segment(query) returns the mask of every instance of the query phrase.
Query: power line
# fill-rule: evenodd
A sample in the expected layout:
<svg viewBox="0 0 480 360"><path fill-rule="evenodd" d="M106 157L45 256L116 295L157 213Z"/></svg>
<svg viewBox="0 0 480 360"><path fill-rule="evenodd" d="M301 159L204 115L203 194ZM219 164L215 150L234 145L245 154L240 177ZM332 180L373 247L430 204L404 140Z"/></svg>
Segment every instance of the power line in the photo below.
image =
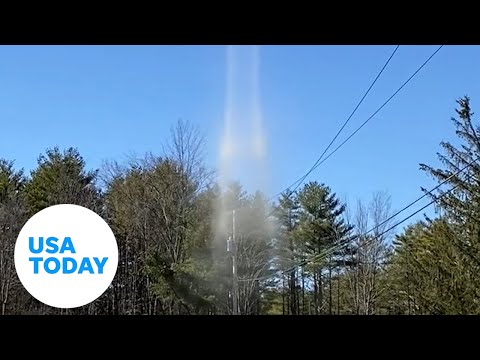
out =
<svg viewBox="0 0 480 360"><path fill-rule="evenodd" d="M461 185L459 184L458 184L453 187L446 191L446 192L435 198L430 202L424 206L408 216L381 233L376 237L373 238L358 246L358 248L360 248L369 244L383 235L387 233L396 227L400 225L428 207L434 203L447 194L456 189ZM315 260L315 261L319 261L324 259L328 254L327 252L327 254L323 254L323 257L319 257L321 258ZM366 233L359 236L357 237L362 237L366 235L368 233ZM339 248L344 246L345 244L343 246L339 246Z"/></svg>
<svg viewBox="0 0 480 360"><path fill-rule="evenodd" d="M360 235L355 236L354 238L360 238L365 236L379 228L386 223L390 221L399 214L412 206L429 194L430 194L449 181L454 177L457 176L475 163L480 158L478 156L474 159L464 167L451 175L439 184L414 201L409 204L379 224L364 233ZM426 208L434 203L447 194L459 187L460 184L458 184L436 198L426 205L397 223L386 230L381 232L376 238L380 237L406 221ZM327 256L331 252L339 249L344 246L348 244L352 239L348 239L347 241L336 245L327 250L323 253L317 255L323 255ZM289 269L286 272L294 270L293 269L299 265ZM318 259L313 260L318 261L324 259L322 258ZM311 260L306 263L312 262ZM306 264L302 264L301 266Z"/></svg>
<svg viewBox="0 0 480 360"><path fill-rule="evenodd" d="M441 49L445 45L440 45L430 56L393 94L367 119L349 136L338 146L325 158L323 160L319 159L311 169L294 183L295 184L298 183L295 189L296 190L300 185L306 178L307 176L322 164L335 153L359 131L376 115L406 86L431 60ZM293 184L292 184L281 192L271 197L274 198L281 194L290 188ZM291 195L294 191L291 191L290 193Z"/></svg>
<svg viewBox="0 0 480 360"><path fill-rule="evenodd" d="M399 210L394 214L387 219L383 221L375 227L369 230L366 234L372 232L388 222L393 219L401 213L415 204L421 200L425 197L431 194L431 193L439 188L446 183L450 181L453 177L457 176L480 159L480 157L477 157L474 159L457 172L452 174L433 188L427 192L425 192L422 196L418 198L414 201L410 203L403 208Z"/></svg>
<svg viewBox="0 0 480 360"><path fill-rule="evenodd" d="M348 123L365 99L384 71L396 53L400 45L397 45L394 50L381 69L367 90L364 94L342 126L320 156L316 161L309 171L302 177L298 179L284 190L287 190L298 183L298 185L292 191L292 193L298 188L303 181L314 169L314 168L327 152ZM281 194L283 191L278 194L275 195L271 198L274 198Z"/></svg>
<svg viewBox="0 0 480 360"><path fill-rule="evenodd" d="M444 45L439 46L435 52L413 73L395 92L366 120L348 137L336 148L326 157L320 162L316 165L312 171L316 169L336 152L347 142L359 131L386 105L403 89L403 87L407 85L429 61L437 54Z"/></svg>
<svg viewBox="0 0 480 360"><path fill-rule="evenodd" d="M303 266L311 264L315 264L324 259L333 252L340 249L345 246L349 244L352 240L356 238L360 238L365 236L373 230L368 230L370 231L363 233L365 234L358 235L351 239L349 239L328 249L321 253L314 255L314 256L284 270L280 269L269 275L254 279L239 279L239 281L259 281L268 279L278 274L284 275L291 272L297 268ZM414 216L446 195L460 186L458 183L457 185L448 190L421 208L400 221L381 233L375 238L373 238L358 246L358 248L364 247L379 237L387 233L396 227L400 225Z"/></svg>
<svg viewBox="0 0 480 360"><path fill-rule="evenodd" d="M356 238L363 237L367 235L371 232L377 229L386 223L391 220L400 213L412 206L420 200L437 189L444 184L474 164L480 157L477 157L463 168L451 175L437 186L433 188L401 210L381 223L362 234L355 237ZM461 185L457 183L457 185L451 188L439 196L434 199L426 205L421 208L395 224L386 230L382 231L377 237L377 238L387 233L399 225L403 223L426 208L434 203L447 194L456 189ZM322 255L326 256L332 251L337 250L349 243L345 242L334 246L323 253L317 255ZM316 259L313 261L318 261L323 259L323 258ZM293 271L293 268L290 268L289 271Z"/></svg>
<svg viewBox="0 0 480 360"><path fill-rule="evenodd" d="M294 183L294 184L298 182L297 186L291 191L293 192L297 189L308 176L316 167L326 153L338 137L348 123L364 100L379 78L385 69L388 65L400 46L401 45L397 45L385 64L384 65L364 95L350 115L339 130L331 141L314 164L305 175Z"/></svg>
<svg viewBox="0 0 480 360"><path fill-rule="evenodd" d="M255 279L243 279L240 281L250 281L267 279L279 273L285 274L294 270L298 267L317 262L323 259L331 253L349 244L354 239L363 237L376 230L393 219L401 213L414 205L419 201L436 190L456 176L457 176L471 166L477 161L480 160L480 157L477 157L462 168L448 177L440 183L406 206L379 224L370 229L364 233L353 237L333 246L325 251L288 268L285 270L278 270L271 274L270 275ZM437 197L429 203L392 226L386 230L382 231L376 238L380 237L392 230L434 203L447 194L461 186L458 184ZM365 246L369 241L358 247Z"/></svg>

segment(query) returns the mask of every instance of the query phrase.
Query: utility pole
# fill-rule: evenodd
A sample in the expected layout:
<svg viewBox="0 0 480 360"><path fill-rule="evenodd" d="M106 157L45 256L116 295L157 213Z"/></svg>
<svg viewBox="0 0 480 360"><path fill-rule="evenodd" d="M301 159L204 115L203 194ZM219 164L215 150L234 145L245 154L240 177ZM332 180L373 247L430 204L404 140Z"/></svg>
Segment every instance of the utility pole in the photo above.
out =
<svg viewBox="0 0 480 360"><path fill-rule="evenodd" d="M237 262L237 248L235 232L236 232L235 225L235 210L232 210L232 239L233 247L232 258L233 292L233 314L236 315L239 313L238 300L238 285Z"/></svg>
<svg viewBox="0 0 480 360"><path fill-rule="evenodd" d="M235 234L235 210L232 210L232 234L227 241L227 252L230 252L232 261L232 290L231 294L232 298L232 315L239 315L238 296L238 285L237 262L237 250Z"/></svg>

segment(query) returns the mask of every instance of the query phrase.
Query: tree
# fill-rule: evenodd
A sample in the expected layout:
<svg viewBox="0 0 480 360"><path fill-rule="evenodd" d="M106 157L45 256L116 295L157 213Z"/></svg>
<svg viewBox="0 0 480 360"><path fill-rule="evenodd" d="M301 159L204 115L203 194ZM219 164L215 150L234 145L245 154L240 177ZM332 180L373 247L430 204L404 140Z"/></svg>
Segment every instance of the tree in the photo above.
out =
<svg viewBox="0 0 480 360"><path fill-rule="evenodd" d="M99 191L95 186L95 182L97 175L97 171L87 171L85 161L76 148L69 148L62 152L57 146L51 149L47 149L45 154L41 154L38 159L37 168L31 172L31 176L25 187L26 200L28 211L30 216L43 209L50 206L60 204L73 204L83 206L100 213L101 209Z"/></svg>
<svg viewBox="0 0 480 360"><path fill-rule="evenodd" d="M346 275L348 281L349 293L349 307L354 314L369 315L375 313L377 302L383 290L380 286L380 277L385 268L387 257L389 254L389 248L386 242L390 232L389 229L391 225L391 201L389 196L384 192L377 192L373 194L371 202L368 206L364 205L361 201L358 201L353 223L355 227L353 238L349 253L350 260L347 268Z"/></svg>
<svg viewBox="0 0 480 360"><path fill-rule="evenodd" d="M402 313L459 314L474 314L479 312L480 265L480 167L478 160L480 153L480 129L473 121L473 113L470 107L470 99L466 96L458 100L457 118L452 118L460 143L457 147L448 142L442 142L443 154L437 153L438 157L444 168L436 168L422 163L419 168L437 180L440 186L437 191L431 192L423 189L434 201L441 215L438 219L420 223L407 229L401 236L397 237L395 252L389 270L390 282L395 285L392 296L396 298L394 311Z"/></svg>
<svg viewBox="0 0 480 360"><path fill-rule="evenodd" d="M29 294L23 289L15 272L14 259L14 249L16 240L21 228L27 219L22 194L25 182L25 178L22 171L16 171L13 166L13 162L0 159L0 292L1 314L22 312L22 307L26 307L27 303L30 298Z"/></svg>
<svg viewBox="0 0 480 360"><path fill-rule="evenodd" d="M269 210L266 198L262 193L258 192L249 197L238 183L233 182L228 184L220 196L216 203L222 205L217 210L215 219L223 224L217 227L214 255L218 299L225 299L220 312L230 314L235 313L234 309L237 305L237 312L244 315L259 314L263 306L263 298L272 281L271 275L273 266L271 262L273 249L272 244L273 233L267 214ZM234 264L236 269L236 277L233 272Z"/></svg>
<svg viewBox="0 0 480 360"><path fill-rule="evenodd" d="M436 193L430 193L424 189L436 202L437 207L443 212L446 218L457 225L463 227L465 235L469 238L477 238L480 230L480 165L479 161L480 155L480 127L473 123L473 113L470 107L470 98L466 96L456 101L460 107L456 111L458 118L451 119L456 128L456 133L462 142L458 148L448 142L442 141L441 145L444 150L444 154L437 153L438 158L446 169L437 169L425 164L420 164L420 169L435 179L440 183L445 181L445 187L440 187ZM475 256L479 255L480 243L477 239L471 243L464 244L470 253Z"/></svg>
<svg viewBox="0 0 480 360"><path fill-rule="evenodd" d="M270 283L272 252L273 254L272 241L272 229L266 216L269 211L267 200L265 196L260 192L256 192L253 196L248 199L248 205L244 208L239 210L238 225L238 231L236 235L237 245L238 272L240 281L239 286L239 306L241 314L259 314L261 307L261 300L264 290Z"/></svg>
<svg viewBox="0 0 480 360"><path fill-rule="evenodd" d="M123 313L208 313L211 305L207 293L198 287L203 281L204 269L194 256L205 257L202 247L208 246L209 241L202 238L210 229L201 216L209 217L208 195L209 173L204 170L202 155L202 140L195 129L187 123L180 121L172 132L172 142L165 157L148 154L143 159L133 159L125 167L115 163L108 166L106 204L109 221L116 234L124 260L120 264L112 290L118 312Z"/></svg>
<svg viewBox="0 0 480 360"><path fill-rule="evenodd" d="M208 170L204 165L205 147L205 139L198 128L188 121L181 119L177 121L175 128L173 126L170 131L171 135L170 140L167 144L165 153L167 157L171 159L182 168L182 171L194 184L196 191L201 191L212 185L212 178L213 172Z"/></svg>
<svg viewBox="0 0 480 360"><path fill-rule="evenodd" d="M328 313L332 313L333 303L332 275L335 267L340 266L340 252L333 250L337 245L346 243L353 226L347 223L343 217L346 207L326 185L315 182L310 182L301 189L298 195L298 199L300 207L299 225L295 235L300 242L306 256L315 261L305 267L305 271L313 275L313 302L315 314L326 313L324 292L328 290ZM327 285L323 281L325 274L327 278Z"/></svg>
<svg viewBox="0 0 480 360"><path fill-rule="evenodd" d="M294 236L294 231L297 227L299 222L299 207L297 194L288 191L281 194L278 205L275 209L274 214L277 220L277 244L278 262L277 266L281 269L292 269L288 275L288 285L287 306L288 313L295 315L300 313L300 298L298 288L298 279L297 274L298 270L295 264L303 261L301 249L299 249ZM305 306L305 275L302 271L301 278L301 290L302 312Z"/></svg>
<svg viewBox="0 0 480 360"><path fill-rule="evenodd" d="M452 118L457 134L461 141L460 145L456 147L449 142L441 142L445 154L438 154L438 158L446 169L437 169L421 163L420 168L439 182L446 182L446 188L440 188L437 193L431 194L436 201L437 206L443 213L445 219L455 234L454 238L457 251L461 253L462 265L467 266L466 270L470 277L470 282L480 286L480 279L477 274L480 267L480 161L480 127L473 122L473 113L470 106L470 98L466 96L456 101L459 106L456 110L457 118ZM475 292L474 303L478 302L477 296Z"/></svg>
<svg viewBox="0 0 480 360"><path fill-rule="evenodd" d="M36 168L31 172L30 177L27 181L24 188L25 200L28 218L47 207L59 204L73 204L83 206L92 210L101 215L103 211L100 192L96 185L96 181L97 171L86 170L86 165L85 161L76 148L69 148L62 151L57 147L46 150L45 154L41 154L38 159ZM40 313L95 313L94 304L83 308L68 310L58 310L47 307L42 304L38 304Z"/></svg>
<svg viewBox="0 0 480 360"><path fill-rule="evenodd" d="M450 224L444 219L438 219L428 223L422 222L408 227L405 232L397 237L395 242L396 248L389 274L389 281L392 286L390 296L396 300L390 307L391 312L407 314L478 314L480 310L478 303L478 280L472 272L464 254L459 251L456 244L458 235Z"/></svg>

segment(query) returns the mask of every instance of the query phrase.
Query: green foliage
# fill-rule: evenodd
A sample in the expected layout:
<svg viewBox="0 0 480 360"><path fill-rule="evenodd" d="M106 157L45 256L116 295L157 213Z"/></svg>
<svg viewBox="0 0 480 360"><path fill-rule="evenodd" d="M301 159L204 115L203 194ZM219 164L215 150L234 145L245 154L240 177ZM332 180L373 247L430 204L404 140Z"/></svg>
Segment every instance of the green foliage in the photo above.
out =
<svg viewBox="0 0 480 360"><path fill-rule="evenodd" d="M315 182L310 182L304 186L298 195L298 201L301 207L300 218L300 224L296 232L297 239L301 240L307 253L312 254L319 254L324 250L337 244L345 238L354 227L346 223L342 216L346 208L346 204L341 204L334 193L332 194L330 188L322 184Z"/></svg>
<svg viewBox="0 0 480 360"><path fill-rule="evenodd" d="M16 171L14 168L14 163L11 161L7 161L3 159L0 159L0 203L4 204L12 200L17 197L19 193L21 193L25 184L25 178L22 171Z"/></svg>
<svg viewBox="0 0 480 360"><path fill-rule="evenodd" d="M477 303L476 294L479 285L477 273L478 267L472 268L459 248L459 236L451 225L444 219L440 219L428 224L420 223L408 228L405 233L397 237L396 244L396 252L391 265L391 277L392 291L397 294L397 311L408 314L477 314L480 310Z"/></svg>
<svg viewBox="0 0 480 360"><path fill-rule="evenodd" d="M445 154L437 154L445 169L436 169L422 163L420 168L439 182L445 182L444 186L430 196L437 200L436 204L442 215L439 219L410 226L402 235L397 238L396 247L389 270L389 278L392 284L390 295L398 300L389 306L390 311L411 314L480 314L479 300L480 278L479 274L480 266L480 185L478 181L480 173L480 166L477 160L480 154L480 128L473 123L473 114L468 96L457 101L459 107L456 111L458 118L452 118L457 134L461 141L459 147L455 147L449 142L441 142ZM462 168L466 170L457 174Z"/></svg>
<svg viewBox="0 0 480 360"><path fill-rule="evenodd" d="M328 312L333 312L333 287L332 283L335 273L339 270L340 260L338 251L329 252L334 247L348 240L351 231L353 227L345 222L344 215L347 206L341 203L329 187L314 181L306 184L298 193L286 193L282 195L275 213L278 220L277 245L277 263L280 269L291 269L284 280L289 290L284 294L287 303L283 310L290 314L321 313L325 311L324 306L328 303ZM307 264L300 269L294 265L305 262L304 261L308 260ZM328 291L328 302L323 294ZM326 277L327 281L322 281Z"/></svg>
<svg viewBox="0 0 480 360"><path fill-rule="evenodd" d="M95 186L96 172L85 170L85 161L76 149L70 148L62 152L58 147L47 150L45 154L41 154L38 159L37 168L32 171L31 176L25 187L26 202L30 216L49 206L60 204L74 204L84 206L91 209L98 210L98 191Z"/></svg>
<svg viewBox="0 0 480 360"><path fill-rule="evenodd" d="M457 118L452 119L460 142L458 146L442 141L443 154L438 154L442 168L421 164L420 168L439 182L447 182L435 192L427 194L436 201L439 217L411 225L396 236L392 246L388 243L389 235L390 198L377 193L368 206L358 203L356 209L348 209L326 185L315 181L309 182L297 191L283 193L271 213L267 197L261 193L247 194L239 183L232 183L223 188L214 182L202 159L202 140L197 131L187 122L180 121L174 129L167 150L160 156L149 154L121 165L113 163L103 168L104 192L97 187L98 173L87 169L84 159L76 149L49 148L38 159L37 166L28 177L14 169L13 162L0 159L0 305L2 314L28 313L133 314L232 314L234 293L237 293L239 314L480 314L480 162L480 128L474 122L469 97L458 100ZM40 304L23 289L14 270L13 252L16 236L28 217L48 206L69 203L85 206L101 214L110 225L116 237L119 250L118 271L109 289L91 305L76 310L55 310ZM227 252L227 239L236 241ZM233 275L234 258L238 283ZM465 166L465 171L454 174Z"/></svg>
<svg viewBox="0 0 480 360"><path fill-rule="evenodd" d="M23 191L25 183L25 179L22 171L16 171L13 166L13 162L0 159L0 314L19 313L18 308L27 308L31 297L24 289L20 283L15 272L14 261L14 249L16 240L21 228L27 219L24 203Z"/></svg>

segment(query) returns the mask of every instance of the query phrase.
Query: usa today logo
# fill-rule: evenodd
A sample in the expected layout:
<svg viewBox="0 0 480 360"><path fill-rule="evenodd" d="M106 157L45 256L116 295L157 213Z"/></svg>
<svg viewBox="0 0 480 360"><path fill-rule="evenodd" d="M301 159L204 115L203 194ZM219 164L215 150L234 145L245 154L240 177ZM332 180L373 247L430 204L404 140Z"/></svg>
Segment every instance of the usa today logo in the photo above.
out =
<svg viewBox="0 0 480 360"><path fill-rule="evenodd" d="M49 207L39 212L29 219L20 232L15 247L14 261L18 277L25 288L33 297L47 305L59 308L73 308L83 306L95 300L105 292L110 285L115 275L118 264L118 248L113 232L104 220L95 212L77 205L64 204Z"/></svg>

